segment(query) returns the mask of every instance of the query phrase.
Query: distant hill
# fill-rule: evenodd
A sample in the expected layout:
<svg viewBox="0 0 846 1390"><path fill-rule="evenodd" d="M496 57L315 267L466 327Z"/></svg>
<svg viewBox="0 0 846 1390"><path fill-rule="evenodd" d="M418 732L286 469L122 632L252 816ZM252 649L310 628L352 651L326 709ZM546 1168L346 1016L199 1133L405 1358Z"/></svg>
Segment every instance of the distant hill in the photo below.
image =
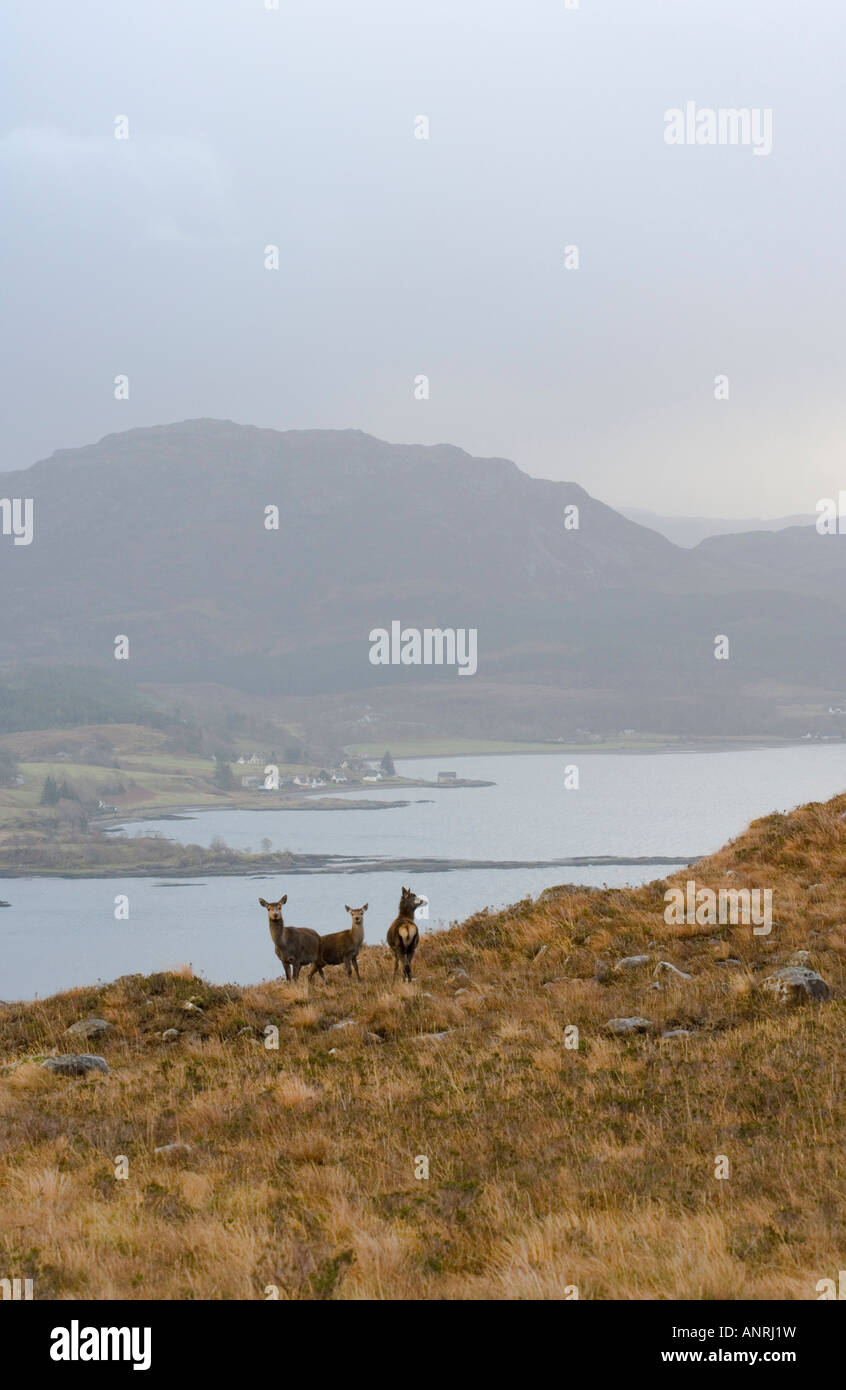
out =
<svg viewBox="0 0 846 1390"><path fill-rule="evenodd" d="M35 539L28 547L0 539L0 639L6 669L22 664L97 667L129 685L209 683L262 696L308 700L341 724L363 718L343 710L350 695L365 696L377 727L415 737L453 731L487 737L557 737L578 726L685 733L795 733L846 686L846 646L830 639L844 621L843 549L838 538L792 532L716 538L687 551L595 500L576 483L533 479L507 459L478 459L453 446L390 445L357 431L272 431L222 421L199 420L111 435L91 447L62 451L24 471L0 475L0 495L35 499ZM368 633L395 620L406 626L478 629L478 673L469 680L445 666L373 666ZM715 662L712 643L719 632L731 636L731 661ZM114 661L116 636L129 637L130 661ZM279 507L280 529L265 529L266 508ZM565 527L565 508L578 507L579 529Z"/></svg>
<svg viewBox="0 0 846 1390"><path fill-rule="evenodd" d="M637 508L619 507L619 512L624 516L663 535L677 546L694 547L701 541L712 536L761 531L777 531L796 526L813 526L816 519L816 515L796 515L767 520L758 519L717 518L693 516L676 516L670 517Z"/></svg>

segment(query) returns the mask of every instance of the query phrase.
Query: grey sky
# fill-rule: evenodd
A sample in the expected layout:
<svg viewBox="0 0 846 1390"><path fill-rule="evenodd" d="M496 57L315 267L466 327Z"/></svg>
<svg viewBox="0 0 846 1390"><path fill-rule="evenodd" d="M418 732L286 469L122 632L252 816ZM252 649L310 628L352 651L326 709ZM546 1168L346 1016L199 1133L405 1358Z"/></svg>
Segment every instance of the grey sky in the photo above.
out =
<svg viewBox="0 0 846 1390"><path fill-rule="evenodd" d="M273 12L260 0L40 0L6 5L7 75L0 128L0 172L5 190L4 467L16 467L115 430L209 414L269 427L356 427L395 441L456 443L477 454L506 455L533 474L574 479L604 500L666 511L748 516L813 511L817 498L844 485L843 72L846 15L841 0L585 0L576 11L560 0L286 0ZM772 107L775 149L765 158L746 148L671 148L664 144L664 111L692 100L704 107ZM130 375L130 401L113 400L115 374ZM415 374L430 376L431 399L414 401ZM713 400L716 374L730 376L730 401ZM566 272L563 248L578 243L582 268ZM280 245L280 271L262 267L267 243ZM418 113L432 122L429 142L412 138ZM129 116L130 140L113 139L116 115Z"/></svg>

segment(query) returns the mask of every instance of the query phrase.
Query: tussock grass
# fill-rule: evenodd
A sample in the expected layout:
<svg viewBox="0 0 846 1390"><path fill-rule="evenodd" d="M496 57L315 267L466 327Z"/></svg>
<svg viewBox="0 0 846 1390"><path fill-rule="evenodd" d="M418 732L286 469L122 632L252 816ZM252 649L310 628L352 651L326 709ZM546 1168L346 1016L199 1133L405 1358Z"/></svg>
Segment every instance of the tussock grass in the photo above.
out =
<svg viewBox="0 0 846 1390"><path fill-rule="evenodd" d="M842 1042L846 949L846 800L764 818L697 868L632 891L561 888L422 940L415 985L390 988L386 947L364 948L360 987L335 970L328 985L212 986L183 969L0 1008L0 1276L34 1278L36 1297L256 1299L275 1289L281 1299L562 1298L573 1288L592 1299L814 1299L816 1282L843 1267L846 1231ZM746 926L665 926L664 889L690 876L700 885L773 888L775 925L769 938ZM785 1007L760 990L759 981L800 947L833 989L830 1001ZM37 1065L44 1054L89 1049L107 1057L112 1074L76 1080L50 1075ZM93 1013L113 1024L106 1038L83 1044L64 1033L69 1023ZM608 1035L607 1020L633 1014L651 1020L649 1033L623 1038ZM648 954L650 965L604 977L596 965ZM689 981L663 974L653 990L653 965L664 958L693 975ZM729 1159L729 1179L714 1177L717 1155ZM264 1046L267 1025L278 1028L278 1051ZM578 1048L565 1047L565 1028L578 1028ZM689 1037L661 1038L672 1027L690 1029ZM429 1179L415 1176L425 1156ZM129 1177L115 1176L123 1155Z"/></svg>

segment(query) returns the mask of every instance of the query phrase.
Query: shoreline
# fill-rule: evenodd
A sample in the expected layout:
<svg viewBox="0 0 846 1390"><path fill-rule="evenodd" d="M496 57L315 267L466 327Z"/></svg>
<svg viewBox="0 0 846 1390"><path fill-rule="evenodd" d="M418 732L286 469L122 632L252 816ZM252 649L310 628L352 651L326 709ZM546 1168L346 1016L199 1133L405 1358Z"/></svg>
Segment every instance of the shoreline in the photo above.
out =
<svg viewBox="0 0 846 1390"><path fill-rule="evenodd" d="M414 874L474 870L513 870L554 868L617 867L652 865L659 867L694 865L702 856L673 855L619 856L598 854L543 860L488 860L404 858L378 860L337 855L305 856L290 864L186 866L137 866L96 869L76 872L64 869L10 870L0 868L0 881L19 879L112 879L139 878L168 880L222 877L264 878L270 876L282 876L392 872Z"/></svg>
<svg viewBox="0 0 846 1390"><path fill-rule="evenodd" d="M752 739L738 738L715 738L713 742L698 739L690 742L658 741L653 743L608 740L604 742L529 744L525 747L514 745L506 748L468 748L463 751L452 750L441 745L424 752L404 752L402 743L396 744L398 751L391 750L395 761L406 762L442 758L497 757L587 754L650 755L691 754L754 751L795 747L808 747L843 742L841 738L818 739L814 740L756 736ZM376 758L378 754L364 751L372 745L350 744L343 750L368 759Z"/></svg>

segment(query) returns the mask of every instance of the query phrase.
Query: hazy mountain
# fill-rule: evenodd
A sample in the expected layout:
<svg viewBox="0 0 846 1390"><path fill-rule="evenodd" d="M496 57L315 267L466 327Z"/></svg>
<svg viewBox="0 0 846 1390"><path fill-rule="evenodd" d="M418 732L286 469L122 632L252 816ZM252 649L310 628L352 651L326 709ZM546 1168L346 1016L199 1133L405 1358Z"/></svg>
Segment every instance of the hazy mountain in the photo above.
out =
<svg viewBox="0 0 846 1390"><path fill-rule="evenodd" d="M845 644L829 640L844 619L840 538L793 532L720 538L686 551L595 500L576 484L533 479L505 459L475 459L458 448L390 445L357 431L273 431L202 419L109 436L91 447L62 451L26 470L0 476L0 496L34 499L34 542L24 547L0 538L0 636L5 663L97 666L130 684L208 682L263 695L338 697L357 690L419 727L484 726L487 732L565 732L573 720L685 731L756 732L783 727L789 708L773 696L779 686L803 689L803 710L846 684ZM462 679L453 667L375 666L370 663L369 631L394 621L405 626L478 629L478 673ZM714 637L731 636L731 661L714 661ZM129 637L130 661L117 663L112 652L117 635ZM279 530L265 529L266 508L279 507ZM565 527L565 508L579 508L578 530Z"/></svg>
<svg viewBox="0 0 846 1390"><path fill-rule="evenodd" d="M797 515L768 520L760 519L739 519L683 516L679 517L669 517L637 508L619 507L619 512L626 517L663 535L675 544L687 548L692 548L704 539L714 536L759 531L780 531L789 527L814 525L816 515Z"/></svg>

